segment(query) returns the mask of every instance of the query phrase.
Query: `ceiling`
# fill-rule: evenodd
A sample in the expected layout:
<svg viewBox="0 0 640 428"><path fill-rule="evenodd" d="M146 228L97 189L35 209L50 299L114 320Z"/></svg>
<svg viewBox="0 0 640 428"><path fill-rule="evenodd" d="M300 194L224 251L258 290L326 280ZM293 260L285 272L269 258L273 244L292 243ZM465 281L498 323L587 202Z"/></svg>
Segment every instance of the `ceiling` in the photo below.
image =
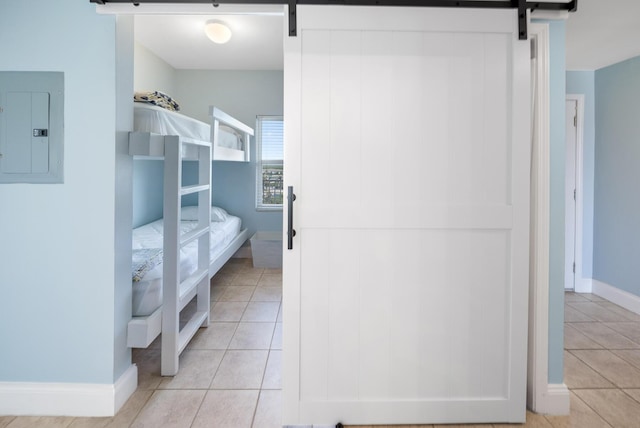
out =
<svg viewBox="0 0 640 428"><path fill-rule="evenodd" d="M255 15L240 14L218 15L136 15L135 20L135 36L137 41L177 69L246 70L281 70L283 66L283 16L280 12ZM568 70L594 70L636 56L640 55L640 0L578 0L578 12L570 13L566 25L566 65ZM209 19L224 20L230 27L234 35L227 44L217 45L208 40L204 34L203 25Z"/></svg>
<svg viewBox="0 0 640 428"><path fill-rule="evenodd" d="M571 70L594 70L640 55L640 0L578 0L578 11L570 14L566 24L566 69Z"/></svg>
<svg viewBox="0 0 640 428"><path fill-rule="evenodd" d="M135 20L135 35L136 41L154 53L176 69L225 70L283 70L283 16L278 14L256 15L232 14L234 15L136 15ZM232 32L231 41L222 45L211 42L204 33L204 25L210 18L227 23Z"/></svg>

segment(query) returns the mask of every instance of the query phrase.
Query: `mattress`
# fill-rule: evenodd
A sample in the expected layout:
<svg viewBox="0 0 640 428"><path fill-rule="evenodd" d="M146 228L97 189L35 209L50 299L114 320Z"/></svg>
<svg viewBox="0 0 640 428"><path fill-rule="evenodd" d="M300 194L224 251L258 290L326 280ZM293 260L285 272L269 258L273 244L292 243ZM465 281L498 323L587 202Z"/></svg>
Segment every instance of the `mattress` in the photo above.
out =
<svg viewBox="0 0 640 428"><path fill-rule="evenodd" d="M238 150L244 150L244 145L243 136L236 131L232 128L221 123L218 127L217 142L216 142L218 146Z"/></svg>
<svg viewBox="0 0 640 428"><path fill-rule="evenodd" d="M188 138L204 141L211 141L211 136L210 125L182 114L149 104L134 102L134 131L150 132L163 135L177 135Z"/></svg>
<svg viewBox="0 0 640 428"><path fill-rule="evenodd" d="M133 287L133 316L147 316L153 313L162 303L162 279L163 267L162 263L158 263L146 272L139 281L132 281ZM227 215L225 221L212 221L210 235L210 260L216 260L226 248L240 232L241 224L241 219L235 216ZM163 249L163 219L141 226L133 230L133 236L132 249L136 250L143 249ZM180 264L179 269L181 281L197 270L197 240L180 249ZM181 234L187 233L197 227L197 221L181 221Z"/></svg>
<svg viewBox="0 0 640 428"><path fill-rule="evenodd" d="M144 103L134 102L134 130L164 135L177 135L202 141L211 141L211 129L210 125L182 114L149 104ZM245 150L244 137L231 127L220 123L218 127L217 140L217 146L238 150Z"/></svg>

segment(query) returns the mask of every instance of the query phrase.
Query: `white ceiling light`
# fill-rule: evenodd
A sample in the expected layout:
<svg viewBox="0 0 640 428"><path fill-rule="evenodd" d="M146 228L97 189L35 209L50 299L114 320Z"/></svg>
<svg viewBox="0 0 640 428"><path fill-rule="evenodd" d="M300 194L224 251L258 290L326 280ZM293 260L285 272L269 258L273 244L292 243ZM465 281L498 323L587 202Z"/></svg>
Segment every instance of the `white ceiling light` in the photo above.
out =
<svg viewBox="0 0 640 428"><path fill-rule="evenodd" d="M215 20L208 20L205 25L205 32L208 38L215 43L222 44L227 43L230 39L232 35L231 31L227 24L221 21Z"/></svg>

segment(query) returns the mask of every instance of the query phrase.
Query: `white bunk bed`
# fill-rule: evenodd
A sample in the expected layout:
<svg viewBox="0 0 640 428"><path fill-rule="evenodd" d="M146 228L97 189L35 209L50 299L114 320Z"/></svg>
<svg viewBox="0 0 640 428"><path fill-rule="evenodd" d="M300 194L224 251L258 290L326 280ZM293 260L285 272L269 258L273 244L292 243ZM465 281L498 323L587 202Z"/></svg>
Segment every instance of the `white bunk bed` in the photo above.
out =
<svg viewBox="0 0 640 428"><path fill-rule="evenodd" d="M129 154L138 158L164 159L164 200L162 226L162 295L161 306L144 316L135 316L128 322L128 347L147 348L160 333L162 337L161 362L161 375L166 376L176 375L179 365L179 356L199 328L208 326L210 310L210 290L209 280L244 243L248 238L248 229L240 230L232 238L226 237L223 248L212 249L210 238L217 227L212 227L211 186L211 160L249 161L249 142L254 130L214 107L210 107L212 126L175 112L148 104L134 103L134 131L129 133ZM198 183L190 186L182 186L182 168L184 160L194 160L198 162ZM187 228L183 221L182 196L198 193L198 205L193 210ZM196 311L181 329L180 312L196 296ZM185 276L183 257L197 257L197 264ZM154 257L158 257L159 248Z"/></svg>

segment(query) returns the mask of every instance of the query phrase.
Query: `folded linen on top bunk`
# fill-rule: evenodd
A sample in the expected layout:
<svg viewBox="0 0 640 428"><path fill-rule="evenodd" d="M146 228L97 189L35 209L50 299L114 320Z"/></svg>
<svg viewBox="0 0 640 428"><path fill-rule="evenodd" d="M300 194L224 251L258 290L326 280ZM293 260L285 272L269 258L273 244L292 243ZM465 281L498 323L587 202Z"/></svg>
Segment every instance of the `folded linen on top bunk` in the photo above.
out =
<svg viewBox="0 0 640 428"><path fill-rule="evenodd" d="M159 91L146 91L142 92L134 92L134 101L139 102L147 103L158 106L171 111L179 111L180 107L178 103L168 95L163 93Z"/></svg>

